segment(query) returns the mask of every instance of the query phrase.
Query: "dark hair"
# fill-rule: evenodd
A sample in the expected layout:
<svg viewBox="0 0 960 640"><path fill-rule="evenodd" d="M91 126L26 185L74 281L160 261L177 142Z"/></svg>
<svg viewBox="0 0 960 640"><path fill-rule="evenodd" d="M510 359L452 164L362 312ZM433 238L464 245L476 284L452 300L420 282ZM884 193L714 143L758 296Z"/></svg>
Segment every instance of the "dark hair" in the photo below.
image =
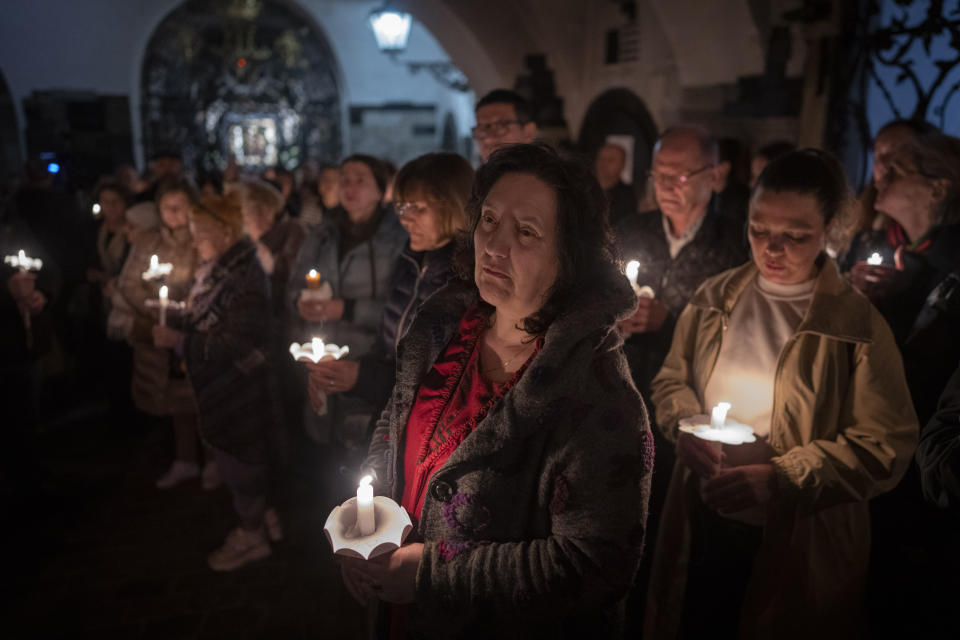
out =
<svg viewBox="0 0 960 640"><path fill-rule="evenodd" d="M548 292L546 302L535 314L524 319L520 328L531 334L543 333L558 316L568 309L583 292L601 286L610 278L610 274L621 275L616 265L615 252L607 215L607 200L599 184L588 166L581 160L561 155L546 143L508 145L496 150L477 172L470 200L467 206L468 225L462 236L455 262L456 272L464 281L475 284L475 257L474 234L479 222L483 203L494 185L507 174L527 174L547 184L555 192L557 207L557 246L559 269L556 281Z"/></svg>
<svg viewBox="0 0 960 640"><path fill-rule="evenodd" d="M851 203L851 194L844 171L835 157L830 153L819 149L808 148L784 154L770 162L763 170L758 178L754 194L761 189L777 192L813 196L816 200L826 225L836 218L844 216Z"/></svg>
<svg viewBox="0 0 960 640"><path fill-rule="evenodd" d="M764 145L759 148L754 155L758 157L766 159L768 163L776 159L796 150L796 144L783 140L779 140Z"/></svg>
<svg viewBox="0 0 960 640"><path fill-rule="evenodd" d="M390 179L386 168L380 160L375 157L364 154L353 154L343 159L340 165L341 170L347 163L355 162L367 165L370 170L381 193L384 194Z"/></svg>
<svg viewBox="0 0 960 640"><path fill-rule="evenodd" d="M466 224L465 208L470 197L474 178L473 168L464 158L454 153L430 153L418 157L404 165L395 176L394 197L395 202L407 201L418 195L428 200L440 216L440 235L444 238L450 238Z"/></svg>
<svg viewBox="0 0 960 640"><path fill-rule="evenodd" d="M100 179L94 187L92 194L92 200L97 203L100 199L103 191L112 191L120 196L128 208L132 201L132 195L127 187L120 181L113 177L108 176Z"/></svg>
<svg viewBox="0 0 960 640"><path fill-rule="evenodd" d="M533 120L533 110L529 101L515 91L504 89L496 89L491 91L484 96L476 103L475 112L482 107L493 104L508 104L513 105L517 120L522 124L525 124Z"/></svg>
<svg viewBox="0 0 960 640"><path fill-rule="evenodd" d="M158 184L155 192L154 201L158 208L163 197L170 193L181 192L185 194L192 205L194 205L200 200L195 186L187 178L180 176L169 176L162 179Z"/></svg>

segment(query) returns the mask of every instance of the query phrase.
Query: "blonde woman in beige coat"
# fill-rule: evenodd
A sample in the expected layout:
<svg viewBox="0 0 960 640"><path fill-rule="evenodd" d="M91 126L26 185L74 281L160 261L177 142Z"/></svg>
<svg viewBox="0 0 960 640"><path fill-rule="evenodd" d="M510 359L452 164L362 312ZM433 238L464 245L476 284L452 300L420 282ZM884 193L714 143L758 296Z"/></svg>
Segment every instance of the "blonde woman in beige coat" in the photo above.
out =
<svg viewBox="0 0 960 640"><path fill-rule="evenodd" d="M158 488L169 488L199 475L195 401L192 390L178 360L169 349L154 347L152 330L158 319L158 310L147 305L147 300L158 300L160 284L166 284L170 301L185 301L193 282L197 259L188 227L188 214L195 199L193 187L183 179L171 179L159 185L156 198L161 220L159 227L138 231L133 237L133 245L118 279L109 321L110 330L116 336L123 336L133 346L134 370L131 389L134 403L139 410L154 416L168 416L172 418L175 435L176 457L170 468L157 482ZM173 264L172 272L161 280L143 280L142 273L148 270L152 255L157 255L159 262ZM215 467L204 468L206 485L216 484Z"/></svg>
<svg viewBox="0 0 960 640"><path fill-rule="evenodd" d="M678 463L674 470L658 536L645 621L647 638L739 637L744 638L857 638L870 546L868 499L894 487L904 473L916 444L917 427L900 356L888 326L868 301L839 276L836 266L823 252L828 226L849 198L842 170L829 154L805 149L773 161L762 174L751 201L748 231L754 261L707 280L679 318L670 353L654 382L652 398L661 430L677 445ZM754 427L759 440L751 445L725 446L719 454L704 441L678 430L679 419L706 413L721 399L732 404L729 416Z"/></svg>

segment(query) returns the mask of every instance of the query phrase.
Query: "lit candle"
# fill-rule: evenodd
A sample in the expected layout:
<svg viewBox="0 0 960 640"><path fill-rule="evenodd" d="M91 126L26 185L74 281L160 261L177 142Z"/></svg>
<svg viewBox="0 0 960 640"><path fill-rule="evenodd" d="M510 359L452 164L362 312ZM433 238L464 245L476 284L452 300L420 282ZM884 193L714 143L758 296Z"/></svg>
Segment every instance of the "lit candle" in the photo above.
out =
<svg viewBox="0 0 960 640"><path fill-rule="evenodd" d="M321 278L321 274L315 269L311 269L306 276L306 284L308 289L316 289L320 287Z"/></svg>
<svg viewBox="0 0 960 640"><path fill-rule="evenodd" d="M869 265L875 266L882 265L883 259L881 255L877 252L873 252L871 256L867 258L866 262Z"/></svg>
<svg viewBox="0 0 960 640"><path fill-rule="evenodd" d="M322 340L314 336L311 341L312 351L313 355L317 358L321 357L324 352L324 344Z"/></svg>
<svg viewBox="0 0 960 640"><path fill-rule="evenodd" d="M625 274L630 282L638 298L654 298L655 296L653 289L647 285L639 286L638 281L639 271L640 265L639 261L634 260L627 263L625 270Z"/></svg>
<svg viewBox="0 0 960 640"><path fill-rule="evenodd" d="M171 273L173 266L171 263L160 263L157 255L153 254L151 257L148 270L142 273L142 280L152 280L159 279Z"/></svg>
<svg viewBox="0 0 960 640"><path fill-rule="evenodd" d="M625 270L625 274L631 283L635 290L638 288L638 279L640 263L636 260L632 260L627 263Z"/></svg>
<svg viewBox="0 0 960 640"><path fill-rule="evenodd" d="M5 256L4 263L8 264L22 272L33 271L37 271L41 269L43 264L43 260L36 258L32 258L26 255L24 250L20 249L16 256L12 255Z"/></svg>
<svg viewBox="0 0 960 640"><path fill-rule="evenodd" d="M164 285L159 288L159 322L160 326L166 326L166 314L168 303L168 287Z"/></svg>
<svg viewBox="0 0 960 640"><path fill-rule="evenodd" d="M711 416L711 427L715 429L721 429L725 427L727 413L731 407L731 404L726 402L720 402L712 409Z"/></svg>
<svg viewBox="0 0 960 640"><path fill-rule="evenodd" d="M376 530L373 495L373 489L371 485L372 479L371 475L366 475L361 480L357 492L357 527L361 536L368 536L373 534Z"/></svg>

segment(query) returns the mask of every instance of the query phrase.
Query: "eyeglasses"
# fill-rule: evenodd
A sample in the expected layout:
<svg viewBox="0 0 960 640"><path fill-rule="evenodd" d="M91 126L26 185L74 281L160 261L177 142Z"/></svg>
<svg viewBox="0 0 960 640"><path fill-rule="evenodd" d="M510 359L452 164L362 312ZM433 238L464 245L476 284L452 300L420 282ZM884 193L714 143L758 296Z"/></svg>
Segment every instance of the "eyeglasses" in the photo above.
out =
<svg viewBox="0 0 960 640"><path fill-rule="evenodd" d="M428 206L426 203L418 202L400 202L395 204L395 209L400 217L418 217L423 214L428 210Z"/></svg>
<svg viewBox="0 0 960 640"><path fill-rule="evenodd" d="M650 171L648 175L656 185L669 188L679 185L684 185L692 178L716 166L712 164L707 164L699 169L685 174L675 175L671 175L656 171Z"/></svg>
<svg viewBox="0 0 960 640"><path fill-rule="evenodd" d="M510 126L515 125L521 125L526 124L518 120L504 120L475 125L471 130L474 137L497 137L505 135L508 131Z"/></svg>

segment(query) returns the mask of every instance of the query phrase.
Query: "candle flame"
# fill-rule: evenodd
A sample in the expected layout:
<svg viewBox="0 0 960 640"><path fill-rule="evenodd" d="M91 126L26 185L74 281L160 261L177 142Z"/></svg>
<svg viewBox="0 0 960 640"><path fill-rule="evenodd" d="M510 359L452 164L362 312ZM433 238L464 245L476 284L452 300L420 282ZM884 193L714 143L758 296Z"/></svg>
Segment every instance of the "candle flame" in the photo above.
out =
<svg viewBox="0 0 960 640"><path fill-rule="evenodd" d="M324 350L324 344L322 340L314 336L311 341L312 351L314 355L321 354Z"/></svg>
<svg viewBox="0 0 960 640"><path fill-rule="evenodd" d="M369 486L372 482L373 479L371 475L366 475L361 478L359 485L360 487Z"/></svg>
<svg viewBox="0 0 960 640"><path fill-rule="evenodd" d="M158 267L159 262L158 260L158 256L155 254L151 256L150 263L150 268L155 271Z"/></svg>
<svg viewBox="0 0 960 640"><path fill-rule="evenodd" d="M877 252L873 252L871 256L866 260L867 264L874 266L880 265L883 263L883 259L881 255Z"/></svg>
<svg viewBox="0 0 960 640"><path fill-rule="evenodd" d="M168 297L168 286L164 285L160 287L159 292L159 298L163 300L167 299Z"/></svg>
<svg viewBox="0 0 960 640"><path fill-rule="evenodd" d="M638 279L640 263L635 260L631 260L633 261L628 262L625 269L625 274L628 278L632 284L636 285Z"/></svg>
<svg viewBox="0 0 960 640"><path fill-rule="evenodd" d="M312 279L315 279L319 277L319 273L314 269L311 269L308 273L308 277Z"/></svg>
<svg viewBox="0 0 960 640"><path fill-rule="evenodd" d="M26 256L25 251L21 249L18 253L18 258L20 262L21 265L25 263L26 261Z"/></svg>

